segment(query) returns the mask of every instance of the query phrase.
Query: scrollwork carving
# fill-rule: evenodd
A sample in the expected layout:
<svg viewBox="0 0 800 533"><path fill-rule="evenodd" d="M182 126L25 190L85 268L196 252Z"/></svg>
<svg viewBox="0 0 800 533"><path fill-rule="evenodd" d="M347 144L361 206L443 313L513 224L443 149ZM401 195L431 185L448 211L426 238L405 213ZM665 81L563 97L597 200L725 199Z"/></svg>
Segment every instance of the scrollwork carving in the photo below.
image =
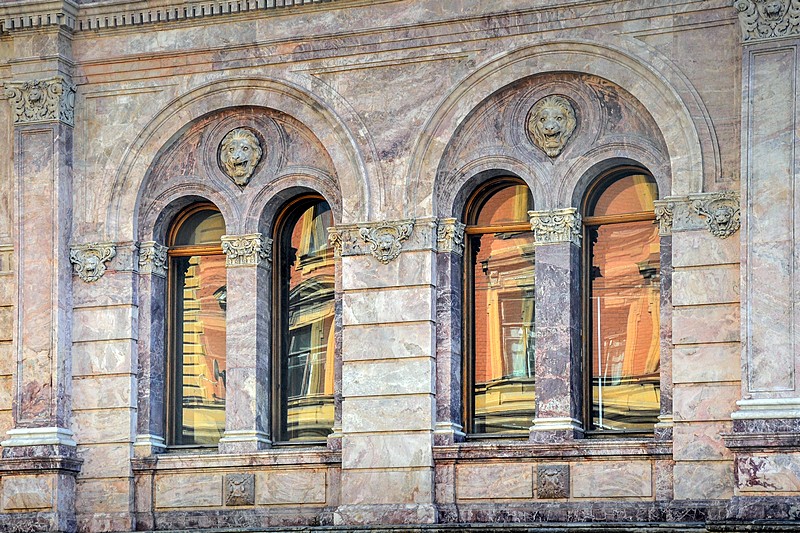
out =
<svg viewBox="0 0 800 533"><path fill-rule="evenodd" d="M655 201L655 213L656 221L659 227L659 236L666 236L671 235L674 216L674 211L675 205L673 202L665 201Z"/></svg>
<svg viewBox="0 0 800 533"><path fill-rule="evenodd" d="M342 232L336 228L332 227L328 227L328 239L330 244L333 249L334 253L334 257L341 257L343 244Z"/></svg>
<svg viewBox="0 0 800 533"><path fill-rule="evenodd" d="M740 227L741 214L738 195L732 191L705 194L697 196L690 195L691 205L693 211L705 219L708 230L714 235L721 238L726 238L736 232Z"/></svg>
<svg viewBox="0 0 800 533"><path fill-rule="evenodd" d="M359 232L364 242L369 244L371 254L383 264L387 264L392 260L399 256L402 247L402 243L410 236L413 230L414 223L410 221L402 221L393 223L383 223L376 226L368 227L360 227Z"/></svg>
<svg viewBox="0 0 800 533"><path fill-rule="evenodd" d="M230 267L245 266L255 266L260 264L263 260L267 260L267 266L271 266L272 248L272 239L266 238L259 233L254 234L236 235L223 235L221 239L223 252L226 254L226 266Z"/></svg>
<svg viewBox="0 0 800 533"><path fill-rule="evenodd" d="M21 124L60 121L69 125L74 125L75 85L63 77L58 76L49 79L14 82L5 82L5 94L12 108L15 124Z"/></svg>
<svg viewBox="0 0 800 533"><path fill-rule="evenodd" d="M576 208L566 208L548 211L528 211L534 238L536 244L546 244L568 242L579 245L581 241L581 218Z"/></svg>
<svg viewBox="0 0 800 533"><path fill-rule="evenodd" d="M140 274L154 275L165 279L167 272L167 254L168 248L154 241L146 241L139 244L139 258L138 262Z"/></svg>
<svg viewBox="0 0 800 533"><path fill-rule="evenodd" d="M102 277L106 270L106 263L116 256L116 246L111 243L90 243L82 245L72 245L70 252L70 261L73 265L75 273L85 282L92 282L96 281Z"/></svg>
<svg viewBox="0 0 800 533"><path fill-rule="evenodd" d="M800 34L800 0L736 0L733 5L738 11L744 41L782 37Z"/></svg>
<svg viewBox="0 0 800 533"><path fill-rule="evenodd" d="M439 252L450 253L455 253L459 255L463 255L464 245L464 233L465 225L461 223L455 218L446 218L440 220L437 230L437 246Z"/></svg>

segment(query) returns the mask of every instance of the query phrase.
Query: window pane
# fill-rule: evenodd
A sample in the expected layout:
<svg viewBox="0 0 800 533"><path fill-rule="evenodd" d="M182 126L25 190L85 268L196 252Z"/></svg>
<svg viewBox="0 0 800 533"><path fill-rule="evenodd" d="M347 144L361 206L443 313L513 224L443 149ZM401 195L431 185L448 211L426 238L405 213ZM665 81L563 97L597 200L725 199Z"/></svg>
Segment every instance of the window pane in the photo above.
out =
<svg viewBox="0 0 800 533"><path fill-rule="evenodd" d="M533 236L530 232L520 233L502 233L478 235L471 238L471 245L473 261L471 275L474 281L473 304L472 312L474 323L473 343L474 349L473 412L472 433L527 433L534 419L534 351L535 345L534 322L534 259Z"/></svg>
<svg viewBox="0 0 800 533"><path fill-rule="evenodd" d="M216 244L220 243L221 236L225 234L225 224L221 213L215 210L201 210L189 216L181 225L175 236L173 245L178 246L187 245Z"/></svg>
<svg viewBox="0 0 800 533"><path fill-rule="evenodd" d="M654 212L653 202L658 198L656 183L652 177L640 174L626 176L614 181L607 186L598 199L592 211L592 215L600 216L644 212Z"/></svg>
<svg viewBox="0 0 800 533"><path fill-rule="evenodd" d="M224 255L181 257L172 260L176 272L175 287L176 291L175 338L177 361L176 399L179 412L179 423L177 429L176 444L216 444L224 431L226 386L225 316L226 272Z"/></svg>
<svg viewBox="0 0 800 533"><path fill-rule="evenodd" d="M641 431L651 431L659 416L660 388L659 369L660 361L659 340L660 292L659 239L657 227L650 221L610 224L590 229L590 233L596 233L596 241L592 246L591 299L592 385L592 416L595 429Z"/></svg>
<svg viewBox="0 0 800 533"><path fill-rule="evenodd" d="M513 223L525 223L529 221L528 211L534 209L529 189L526 185L509 185L495 191L482 200L479 204L476 225L481 226L490 226Z"/></svg>
<svg viewBox="0 0 800 533"><path fill-rule="evenodd" d="M284 356L282 363L283 387L281 394L281 441L324 440L332 430L334 414L333 398L334 314L334 273L333 252L328 243L327 228L332 225L332 217L328 203L321 201L302 210L295 223L286 228L287 241L285 248L286 277L283 286L288 292Z"/></svg>

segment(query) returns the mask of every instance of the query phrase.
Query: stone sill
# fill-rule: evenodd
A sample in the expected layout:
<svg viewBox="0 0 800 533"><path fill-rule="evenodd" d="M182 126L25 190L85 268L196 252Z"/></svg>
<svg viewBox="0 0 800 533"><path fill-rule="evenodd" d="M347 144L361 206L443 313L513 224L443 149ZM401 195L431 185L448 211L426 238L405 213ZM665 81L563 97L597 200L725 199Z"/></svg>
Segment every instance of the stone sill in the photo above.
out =
<svg viewBox="0 0 800 533"><path fill-rule="evenodd" d="M507 441L497 442L475 441L434 447L434 461L442 461L496 459L559 459L595 457L651 457L672 458L672 441L656 441L652 439L589 439L549 444L533 444L527 441Z"/></svg>
<svg viewBox="0 0 800 533"><path fill-rule="evenodd" d="M144 458L132 459L132 467L135 472L151 471L168 472L206 471L210 469L235 469L280 466L300 466L304 467L321 466L337 466L341 464L341 453L320 448L320 450L298 449L272 449L244 454L194 453L167 453Z"/></svg>
<svg viewBox="0 0 800 533"><path fill-rule="evenodd" d="M69 472L76 473L80 472L81 466L84 460L68 457L57 457L26 457L4 458L0 459L0 475L5 474L19 474L32 473L39 474L46 473Z"/></svg>
<svg viewBox="0 0 800 533"><path fill-rule="evenodd" d="M721 435L726 446L730 449L738 451L763 452L767 452L775 450L783 450L787 449L795 451L800 450L800 433L752 433L748 434L738 433L725 433Z"/></svg>

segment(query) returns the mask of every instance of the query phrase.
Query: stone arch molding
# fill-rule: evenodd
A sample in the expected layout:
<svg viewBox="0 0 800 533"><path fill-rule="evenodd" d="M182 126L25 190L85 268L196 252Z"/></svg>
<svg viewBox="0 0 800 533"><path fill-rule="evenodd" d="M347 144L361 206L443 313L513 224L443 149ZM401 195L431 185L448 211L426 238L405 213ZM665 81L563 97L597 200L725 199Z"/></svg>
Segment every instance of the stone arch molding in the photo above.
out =
<svg viewBox="0 0 800 533"><path fill-rule="evenodd" d="M374 151L357 116L335 92L321 88L314 94L306 88L311 82L303 78L291 81L248 77L214 81L196 88L172 101L151 120L128 150L114 178L112 197L106 216L104 233L109 240L136 240L140 238L139 222L142 196L154 162L183 132L187 127L203 117L229 108L244 107L267 108L291 117L307 128L325 148L332 162L342 201L340 217L343 222L365 220L373 210L369 176L379 176ZM133 213L127 206L135 206Z"/></svg>
<svg viewBox="0 0 800 533"><path fill-rule="evenodd" d="M564 72L593 75L606 80L626 91L649 112L664 139L671 176L670 190L663 191L664 195L679 195L702 192L704 182L714 182L720 175L720 161L716 136L707 111L698 94L684 74L656 51L639 41L618 36L597 36L596 40L572 40L545 43L504 53L491 59L464 80L444 99L428 122L413 151L412 163L406 182L407 205L416 212L406 214L410 217L446 213L453 206L440 206L435 195L435 182L444 178L438 175L440 163L447 147L460 125L471 112L498 90L535 74Z"/></svg>

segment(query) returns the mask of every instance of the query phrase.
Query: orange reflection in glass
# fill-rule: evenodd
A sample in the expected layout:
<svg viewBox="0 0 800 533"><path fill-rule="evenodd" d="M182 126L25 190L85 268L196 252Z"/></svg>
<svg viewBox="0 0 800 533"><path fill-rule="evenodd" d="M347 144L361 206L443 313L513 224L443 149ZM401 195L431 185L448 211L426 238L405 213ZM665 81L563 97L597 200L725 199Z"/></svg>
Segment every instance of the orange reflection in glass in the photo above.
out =
<svg viewBox="0 0 800 533"><path fill-rule="evenodd" d="M525 185L510 185L502 188L493 193L477 206L478 210L475 225L480 226L494 226L506 224L525 223L529 221L528 211L533 209L532 199L529 188Z"/></svg>
<svg viewBox="0 0 800 533"><path fill-rule="evenodd" d="M592 214L594 216L601 216L645 212L654 212L653 202L657 199L657 189L655 181L650 176L639 174L633 174L621 178L608 185L596 202Z"/></svg>

